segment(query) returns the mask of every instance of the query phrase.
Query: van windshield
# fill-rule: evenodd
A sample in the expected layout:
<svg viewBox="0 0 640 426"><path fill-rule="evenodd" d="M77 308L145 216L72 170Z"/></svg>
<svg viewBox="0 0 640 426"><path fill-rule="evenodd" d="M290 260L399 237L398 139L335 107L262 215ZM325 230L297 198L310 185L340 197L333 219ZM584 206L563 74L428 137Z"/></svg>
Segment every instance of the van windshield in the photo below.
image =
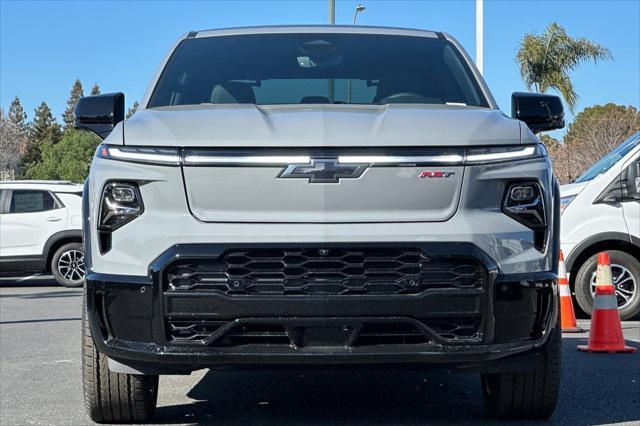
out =
<svg viewBox="0 0 640 426"><path fill-rule="evenodd" d="M288 33L251 35L217 36L185 39L177 47L164 69L147 106L151 108L179 105L222 104L382 104L397 103L448 104L489 107L488 103L467 63L457 48L445 39L427 37L365 34Z"/></svg>
<svg viewBox="0 0 640 426"><path fill-rule="evenodd" d="M589 181L606 172L634 148L640 144L640 132L638 132L625 141L596 163L583 174L574 181L577 183Z"/></svg>

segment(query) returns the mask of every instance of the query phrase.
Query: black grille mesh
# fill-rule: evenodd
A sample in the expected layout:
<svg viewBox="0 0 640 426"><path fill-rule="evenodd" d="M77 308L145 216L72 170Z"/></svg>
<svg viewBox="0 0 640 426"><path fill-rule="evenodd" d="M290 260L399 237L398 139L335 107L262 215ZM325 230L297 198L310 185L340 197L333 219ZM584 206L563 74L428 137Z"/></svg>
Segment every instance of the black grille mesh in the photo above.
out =
<svg viewBox="0 0 640 426"><path fill-rule="evenodd" d="M478 337L480 317L466 318L426 319L415 321L403 320L389 321L380 320L372 321L364 319L357 325L326 324L322 323L314 324L324 326L328 330L335 329L337 333L328 334L334 339L323 339L323 345L346 346L356 347L361 346L400 344L418 344L431 342L429 334L416 324L421 324L440 339L449 342L466 342L473 341ZM302 335L314 327L288 326L286 319L255 322L248 320L239 323L233 322L186 319L169 319L167 323L169 340L176 344L191 345L208 345L222 347L249 345L267 345L304 346Z"/></svg>
<svg viewBox="0 0 640 426"><path fill-rule="evenodd" d="M475 259L458 257L430 258L421 249L411 248L258 248L228 250L218 259L178 260L166 269L166 291L207 291L220 292L229 295L377 295L418 294L431 288L473 288L482 286L482 268Z"/></svg>

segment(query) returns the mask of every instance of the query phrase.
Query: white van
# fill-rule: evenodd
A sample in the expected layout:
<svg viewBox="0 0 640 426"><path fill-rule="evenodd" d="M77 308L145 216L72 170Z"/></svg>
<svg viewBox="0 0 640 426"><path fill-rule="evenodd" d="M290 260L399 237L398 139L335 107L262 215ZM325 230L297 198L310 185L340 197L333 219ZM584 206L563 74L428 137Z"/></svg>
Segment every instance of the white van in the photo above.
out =
<svg viewBox="0 0 640 426"><path fill-rule="evenodd" d="M630 319L640 314L640 131L624 142L590 168L573 183L561 186L561 247L565 256L570 278L570 284L574 291L579 306L587 313L591 313L595 288L595 275L598 252L605 251L609 252L621 319Z"/></svg>

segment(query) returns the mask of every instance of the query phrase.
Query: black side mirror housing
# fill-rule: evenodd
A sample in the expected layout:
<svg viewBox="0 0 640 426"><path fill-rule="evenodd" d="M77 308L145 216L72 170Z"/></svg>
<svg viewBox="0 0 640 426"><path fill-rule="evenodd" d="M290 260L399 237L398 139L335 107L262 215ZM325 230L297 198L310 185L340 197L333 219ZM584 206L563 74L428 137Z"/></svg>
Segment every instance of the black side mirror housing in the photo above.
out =
<svg viewBox="0 0 640 426"><path fill-rule="evenodd" d="M125 116L125 105L123 93L111 93L85 97L78 100L74 112L74 127L80 129L85 129L93 132L103 139L112 131L116 124L124 120Z"/></svg>
<svg viewBox="0 0 640 426"><path fill-rule="evenodd" d="M563 128L565 124L564 119L564 111L561 99L557 96L551 95L521 92L512 93L512 117L522 121L526 123L533 133L536 133Z"/></svg>
<svg viewBox="0 0 640 426"><path fill-rule="evenodd" d="M622 177L623 192L627 200L640 200L640 160L636 160L629 165L623 172Z"/></svg>
<svg viewBox="0 0 640 426"><path fill-rule="evenodd" d="M628 166L614 181L610 183L594 202L594 204L602 203L607 204L616 204L627 201L640 201L640 161L635 161Z"/></svg>

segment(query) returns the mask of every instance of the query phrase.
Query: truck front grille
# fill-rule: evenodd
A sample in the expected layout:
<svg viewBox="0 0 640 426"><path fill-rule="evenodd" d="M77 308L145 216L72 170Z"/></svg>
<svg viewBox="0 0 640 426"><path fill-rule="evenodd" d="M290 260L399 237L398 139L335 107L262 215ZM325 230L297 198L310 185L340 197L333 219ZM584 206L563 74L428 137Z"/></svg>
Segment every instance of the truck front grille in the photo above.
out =
<svg viewBox="0 0 640 426"><path fill-rule="evenodd" d="M408 319L366 319L337 321L321 320L298 323L285 319L263 319L259 320L243 319L232 321L220 321L185 319L169 319L167 323L169 340L174 344L185 345L228 347L247 345L279 345L300 347L317 345L351 347L386 345L421 344L435 341L444 342L472 342L478 339L480 317L433 319L412 320Z"/></svg>
<svg viewBox="0 0 640 426"><path fill-rule="evenodd" d="M483 268L476 259L465 257L430 257L419 248L256 248L227 250L219 258L179 259L165 269L165 290L180 292L198 291L223 293L230 296L245 295L414 295L432 289L481 287L483 283Z"/></svg>

